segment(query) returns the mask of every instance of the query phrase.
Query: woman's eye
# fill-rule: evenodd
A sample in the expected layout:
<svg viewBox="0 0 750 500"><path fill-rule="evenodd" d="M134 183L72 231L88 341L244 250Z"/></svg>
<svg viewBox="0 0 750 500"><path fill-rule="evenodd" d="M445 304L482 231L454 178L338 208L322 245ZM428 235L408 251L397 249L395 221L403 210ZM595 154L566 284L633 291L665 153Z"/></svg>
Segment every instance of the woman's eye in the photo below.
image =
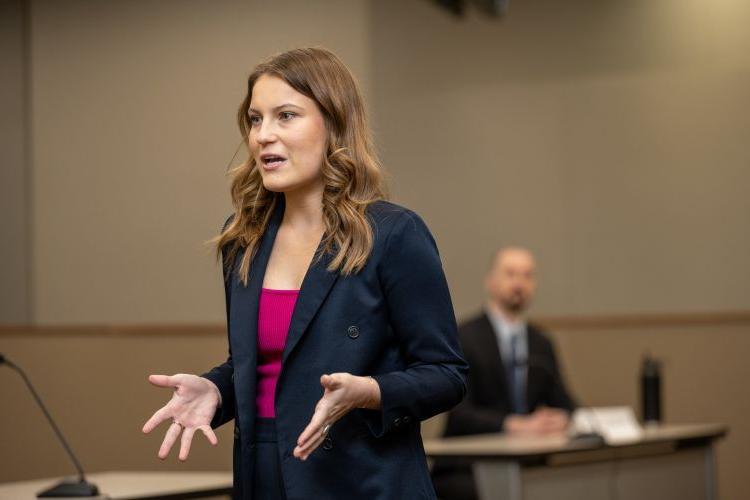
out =
<svg viewBox="0 0 750 500"><path fill-rule="evenodd" d="M284 121L285 121L289 120L295 116L295 114L291 112L285 111L279 114L280 119Z"/></svg>
<svg viewBox="0 0 750 500"><path fill-rule="evenodd" d="M260 116L256 115L250 115L248 119L249 124L252 126L258 125L261 121L261 120Z"/></svg>

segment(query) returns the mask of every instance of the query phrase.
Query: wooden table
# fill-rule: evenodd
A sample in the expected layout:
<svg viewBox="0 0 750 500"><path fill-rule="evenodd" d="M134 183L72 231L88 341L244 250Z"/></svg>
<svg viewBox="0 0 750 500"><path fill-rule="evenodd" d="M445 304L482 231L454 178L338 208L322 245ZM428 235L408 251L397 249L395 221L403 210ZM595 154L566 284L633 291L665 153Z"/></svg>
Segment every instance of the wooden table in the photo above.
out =
<svg viewBox="0 0 750 500"><path fill-rule="evenodd" d="M101 496L88 498L123 500L127 499L140 500L201 498L232 495L232 472L161 472L113 471L109 472L92 473L86 476L88 481L98 486ZM38 492L51 487L63 478L48 478L0 484L0 500L20 500L35 499Z"/></svg>
<svg viewBox="0 0 750 500"><path fill-rule="evenodd" d="M547 499L564 500L607 499L672 500L715 500L717 495L714 445L716 440L727 434L727 427L720 424L698 424L694 425L669 425L647 428L640 439L623 444L609 445L593 440L572 440L564 436L531 437L488 434L430 440L425 441L425 450L431 458L451 457L472 463L475 479L481 500L536 500Z"/></svg>

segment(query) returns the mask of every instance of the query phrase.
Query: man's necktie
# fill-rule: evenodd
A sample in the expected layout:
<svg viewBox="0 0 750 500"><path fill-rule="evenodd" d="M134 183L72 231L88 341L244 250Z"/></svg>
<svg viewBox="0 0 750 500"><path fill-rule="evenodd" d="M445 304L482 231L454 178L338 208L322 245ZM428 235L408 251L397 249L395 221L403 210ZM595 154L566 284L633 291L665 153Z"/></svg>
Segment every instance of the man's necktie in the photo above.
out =
<svg viewBox="0 0 750 500"><path fill-rule="evenodd" d="M511 336L509 365L507 370L512 412L518 414L523 414L527 413L527 409L525 393L525 376L526 368L523 360L519 360L519 349L520 335L515 334Z"/></svg>

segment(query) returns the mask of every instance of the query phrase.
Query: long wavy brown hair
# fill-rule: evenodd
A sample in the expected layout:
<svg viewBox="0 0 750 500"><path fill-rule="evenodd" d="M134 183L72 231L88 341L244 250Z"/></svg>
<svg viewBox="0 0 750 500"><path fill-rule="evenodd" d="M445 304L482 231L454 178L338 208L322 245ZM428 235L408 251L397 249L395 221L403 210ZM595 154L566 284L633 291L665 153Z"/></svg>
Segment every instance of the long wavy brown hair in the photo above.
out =
<svg viewBox="0 0 750 500"><path fill-rule="evenodd" d="M248 112L252 97L253 88L260 75L278 76L298 92L315 101L323 115L328 134L326 154L322 166L322 176L324 181L323 212L325 227L320 256L325 252L333 255L328 269L346 275L358 272L365 264L373 246L373 231L365 213L368 205L385 197L385 189L379 161L374 148L362 97L355 79L341 60L328 50L317 48L301 48L279 54L258 65L248 78L247 94L236 115L246 148L250 127ZM230 265L244 248L238 271L241 280L246 286L252 261L273 212L283 194L270 191L264 188L260 172L253 157L249 154L249 160L230 170L231 196L235 214L215 241L219 255L224 254L224 265Z"/></svg>

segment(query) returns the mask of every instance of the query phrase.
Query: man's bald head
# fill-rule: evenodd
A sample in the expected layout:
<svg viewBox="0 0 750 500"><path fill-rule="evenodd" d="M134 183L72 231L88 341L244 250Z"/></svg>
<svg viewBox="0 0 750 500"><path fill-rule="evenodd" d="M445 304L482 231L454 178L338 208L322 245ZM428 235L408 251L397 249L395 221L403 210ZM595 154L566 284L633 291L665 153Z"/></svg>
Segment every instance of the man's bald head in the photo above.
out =
<svg viewBox="0 0 750 500"><path fill-rule="evenodd" d="M507 247L498 250L494 258L489 271L485 279L485 287L489 300L506 313L514 315L519 315L529 307L536 288L536 265L533 255L526 249L518 247Z"/></svg>

